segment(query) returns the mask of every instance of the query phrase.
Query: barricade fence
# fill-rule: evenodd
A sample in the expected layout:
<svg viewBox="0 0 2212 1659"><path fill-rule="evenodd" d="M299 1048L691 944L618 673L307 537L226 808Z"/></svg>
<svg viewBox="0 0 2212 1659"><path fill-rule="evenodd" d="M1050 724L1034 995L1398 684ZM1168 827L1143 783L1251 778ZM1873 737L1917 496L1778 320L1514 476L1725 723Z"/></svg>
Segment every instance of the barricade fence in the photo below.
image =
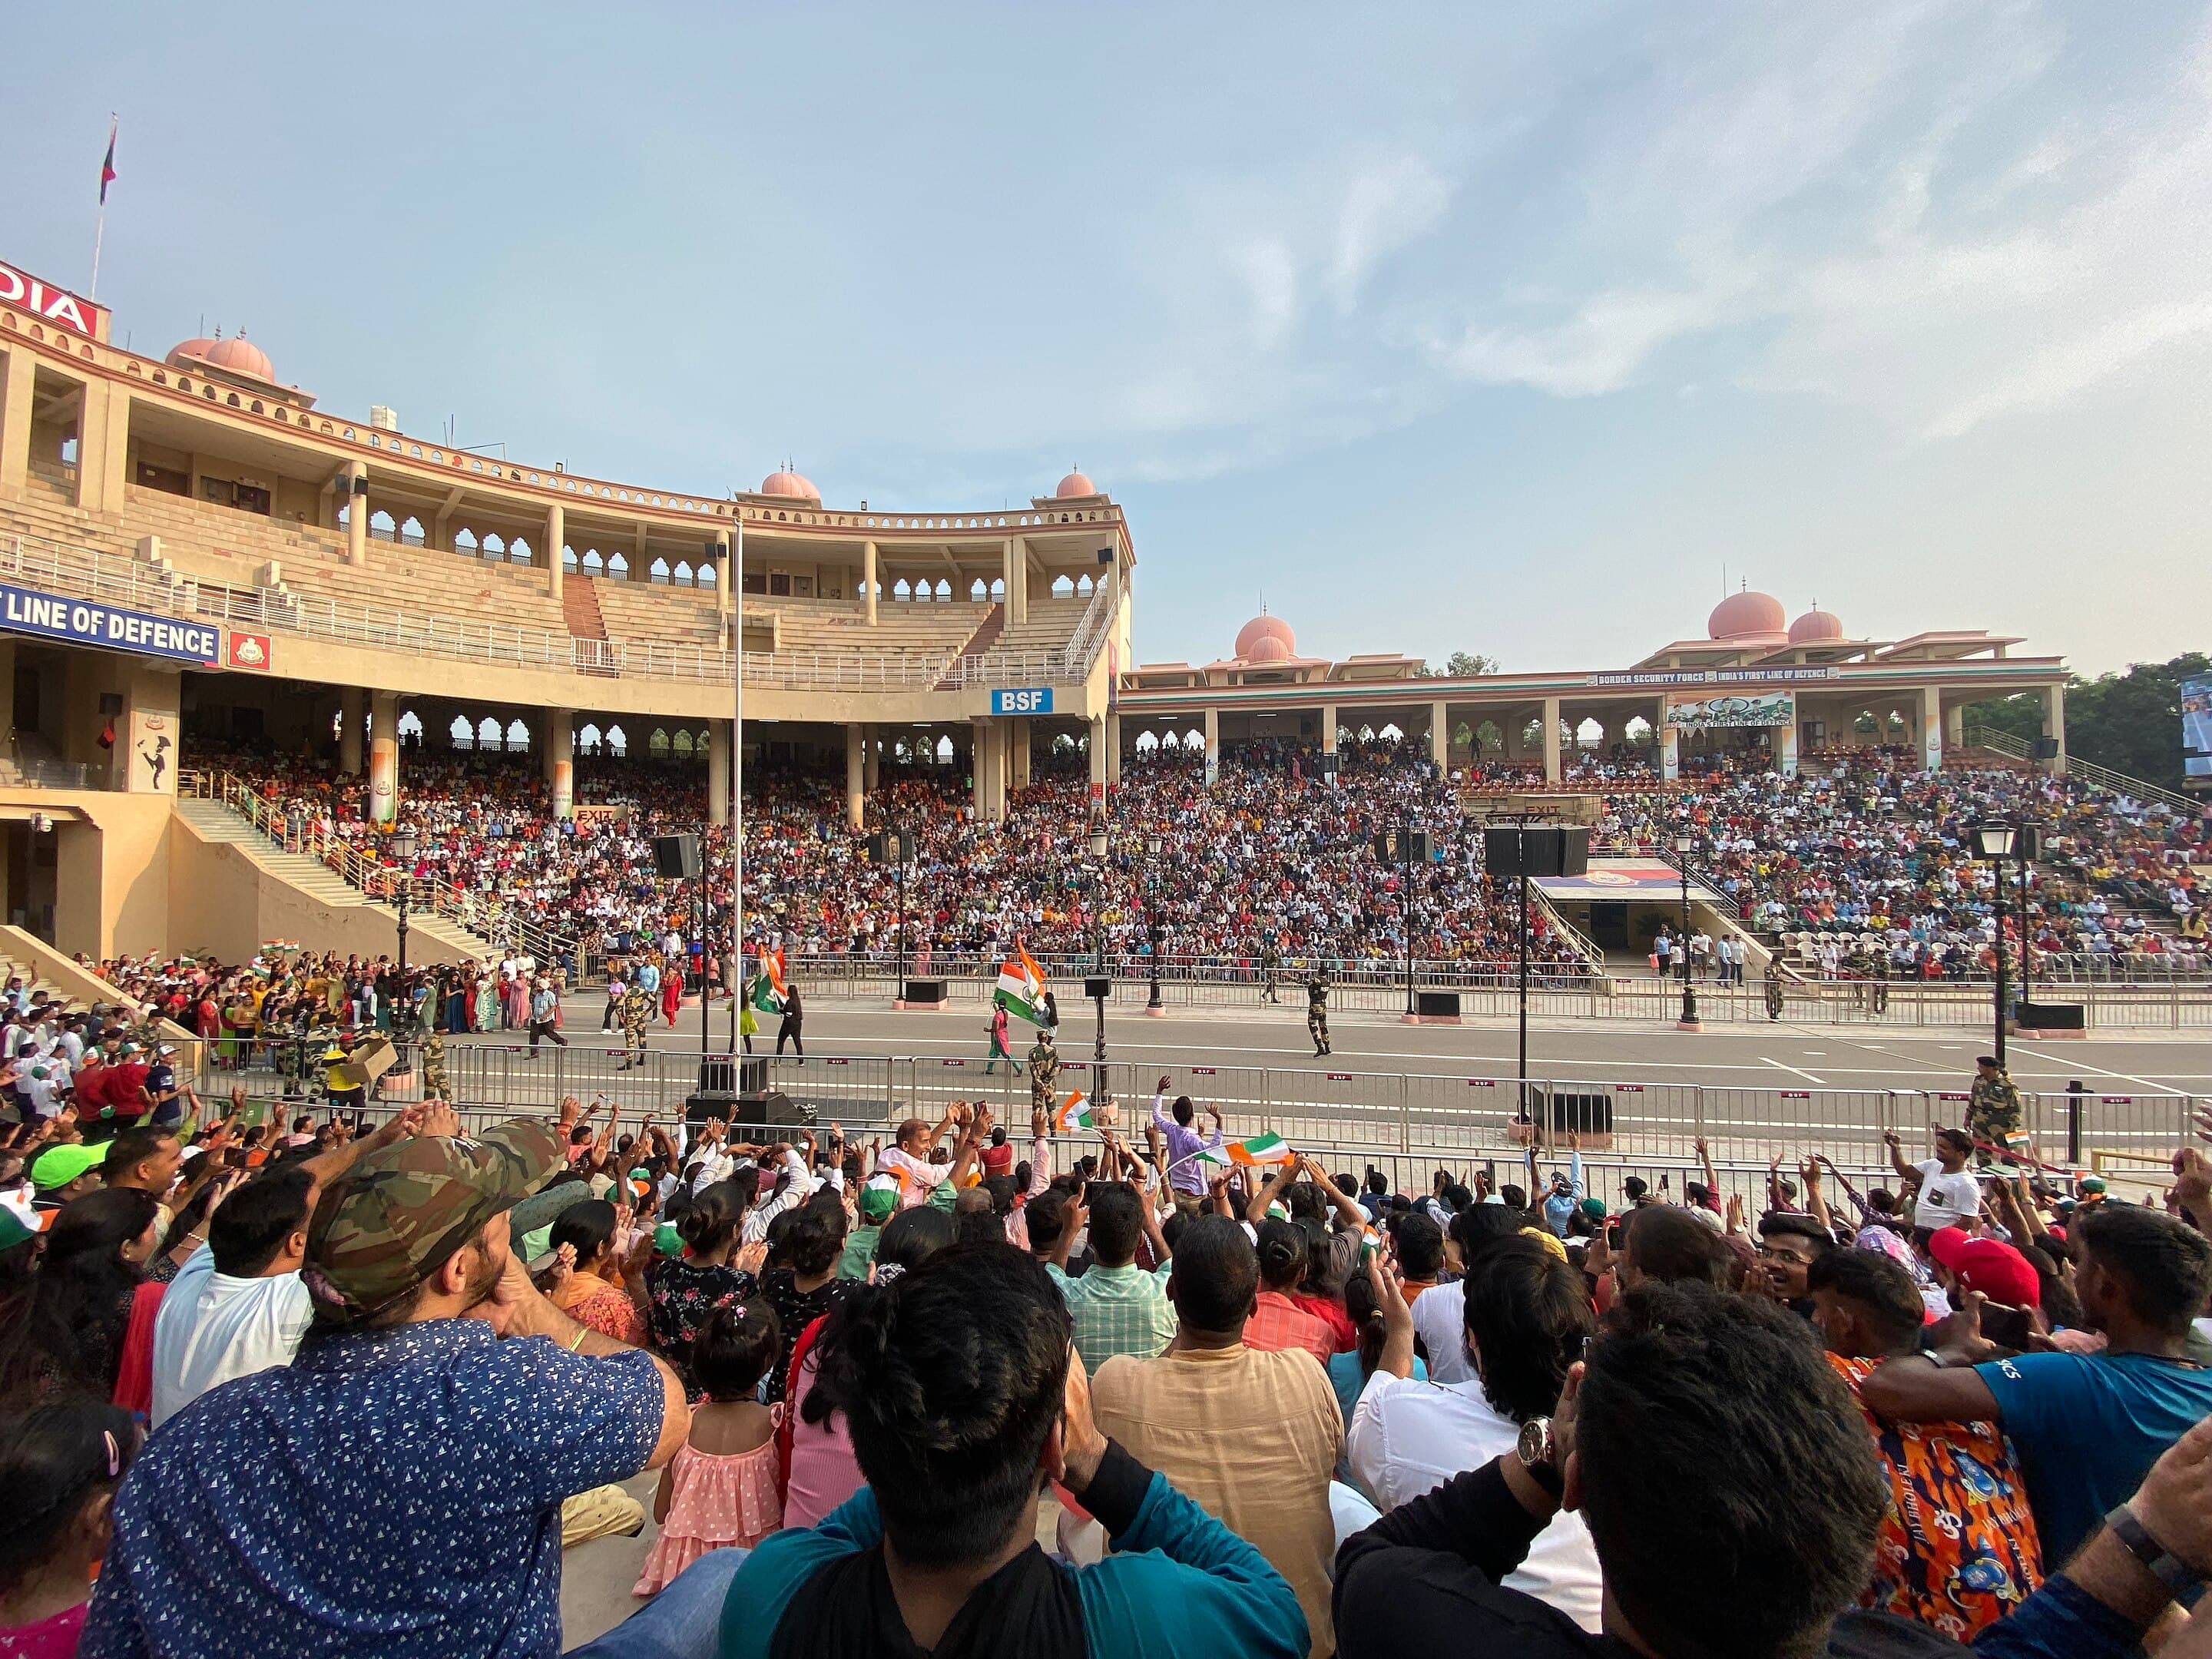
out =
<svg viewBox="0 0 2212 1659"><path fill-rule="evenodd" d="M1790 1169L1814 1151L1881 1178L1893 1175L1883 1135L1896 1133L1909 1160L1933 1157L1933 1129L1966 1121L1965 1091L1721 1085L1547 1076L1525 1079L1487 1075L1144 1063L1065 1060L1051 1095L1054 1109L1075 1092L1115 1102L1117 1129L1133 1144L1142 1144L1154 1096L1191 1097L1204 1132L1216 1110L1231 1141L1273 1132L1298 1148L1452 1165L1476 1159L1517 1165L1531 1146L1547 1162L1565 1162L1578 1139L1585 1155L1633 1173L1639 1165L1694 1171L1700 1139L1717 1165L1764 1166L1778 1153ZM1036 1094L1027 1076L970 1056L762 1055L744 1056L735 1074L726 1054L711 1056L719 1085L776 1091L861 1139L887 1133L909 1116L936 1122L952 1103L986 1103L1012 1140L1025 1141ZM471 1117L555 1112L570 1097L603 1120L607 1107L630 1132L647 1120L672 1127L700 1086L702 1056L665 1048L637 1053L579 1036L567 1047L473 1042L445 1048L447 1093ZM2200 1097L2165 1092L2024 1094L2023 1127L2041 1161L2055 1170L2148 1170L2190 1140ZM410 1045L402 1045L401 1065L378 1082L373 1104L387 1111L424 1098L424 1070ZM284 1100L276 1073L257 1066L242 1073L201 1070L201 1091L212 1110L235 1080L256 1100ZM321 1109L320 1089L310 1082L283 1109L299 1113Z"/></svg>

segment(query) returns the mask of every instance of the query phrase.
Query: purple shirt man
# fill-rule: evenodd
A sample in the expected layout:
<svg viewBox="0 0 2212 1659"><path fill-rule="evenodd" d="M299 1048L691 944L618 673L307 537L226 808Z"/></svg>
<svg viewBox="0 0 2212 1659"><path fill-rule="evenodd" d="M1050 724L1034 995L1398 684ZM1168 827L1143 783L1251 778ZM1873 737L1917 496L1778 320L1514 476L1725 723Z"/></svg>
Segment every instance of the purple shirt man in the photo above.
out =
<svg viewBox="0 0 2212 1659"><path fill-rule="evenodd" d="M1152 1121L1164 1133L1169 1161L1168 1178L1174 1191L1201 1197L1207 1189L1207 1171L1195 1156L1201 1151L1222 1146L1221 1119L1218 1108L1206 1108L1214 1127L1211 1138L1202 1138L1190 1127L1195 1114L1188 1096L1178 1097L1171 1114L1167 1106L1165 1091L1170 1079L1162 1078L1152 1105Z"/></svg>

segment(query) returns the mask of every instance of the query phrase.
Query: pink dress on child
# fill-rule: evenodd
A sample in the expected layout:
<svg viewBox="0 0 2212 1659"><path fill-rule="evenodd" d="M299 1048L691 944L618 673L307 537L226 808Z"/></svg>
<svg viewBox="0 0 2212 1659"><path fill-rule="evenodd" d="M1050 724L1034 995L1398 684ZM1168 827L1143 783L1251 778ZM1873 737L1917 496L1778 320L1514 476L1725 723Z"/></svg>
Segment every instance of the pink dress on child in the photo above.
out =
<svg viewBox="0 0 2212 1659"><path fill-rule="evenodd" d="M640 1598L655 1595L694 1561L714 1549L733 1547L750 1547L781 1528L782 1501L776 1485L777 1445L774 1434L759 1446L744 1453L715 1455L699 1451L688 1443L678 1449L671 1465L672 1491L669 1510L632 1593ZM774 1424L780 1428L783 1407L772 1407Z"/></svg>

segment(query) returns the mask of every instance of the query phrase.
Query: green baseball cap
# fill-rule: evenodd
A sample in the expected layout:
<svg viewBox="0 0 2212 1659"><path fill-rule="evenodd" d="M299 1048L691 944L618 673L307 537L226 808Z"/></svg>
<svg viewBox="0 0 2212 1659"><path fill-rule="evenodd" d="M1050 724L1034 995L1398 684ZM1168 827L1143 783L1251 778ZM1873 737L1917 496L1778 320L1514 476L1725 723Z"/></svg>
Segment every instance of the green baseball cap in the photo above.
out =
<svg viewBox="0 0 2212 1659"><path fill-rule="evenodd" d="M482 1231L485 1224L541 1186L566 1164L560 1136L551 1119L518 1118L489 1127L473 1137L416 1136L363 1156L318 1205L311 1224L303 1278L320 1314L342 1324L371 1317L411 1291Z"/></svg>
<svg viewBox="0 0 2212 1659"><path fill-rule="evenodd" d="M96 1145L67 1144L51 1147L34 1160L29 1169L32 1184L41 1192L50 1192L66 1186L89 1170L103 1165L113 1142L110 1141Z"/></svg>
<svg viewBox="0 0 2212 1659"><path fill-rule="evenodd" d="M859 1210L863 1218L868 1222L879 1224L889 1218L897 1208L899 1195L896 1188L866 1188L859 1195Z"/></svg>
<svg viewBox="0 0 2212 1659"><path fill-rule="evenodd" d="M1594 1219L1604 1219L1607 1214L1607 1207L1603 1200L1593 1197L1581 1200L1579 1206L1582 1213Z"/></svg>

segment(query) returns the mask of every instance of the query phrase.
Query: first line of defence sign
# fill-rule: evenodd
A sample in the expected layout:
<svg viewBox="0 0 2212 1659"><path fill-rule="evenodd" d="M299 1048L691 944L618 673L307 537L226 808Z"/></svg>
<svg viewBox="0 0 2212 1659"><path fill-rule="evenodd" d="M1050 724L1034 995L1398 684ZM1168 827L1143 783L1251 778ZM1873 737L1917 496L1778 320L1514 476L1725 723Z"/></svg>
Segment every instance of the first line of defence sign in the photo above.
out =
<svg viewBox="0 0 2212 1659"><path fill-rule="evenodd" d="M215 626L158 617L0 583L0 628L82 645L127 651L194 664L212 664L222 658L221 629Z"/></svg>

